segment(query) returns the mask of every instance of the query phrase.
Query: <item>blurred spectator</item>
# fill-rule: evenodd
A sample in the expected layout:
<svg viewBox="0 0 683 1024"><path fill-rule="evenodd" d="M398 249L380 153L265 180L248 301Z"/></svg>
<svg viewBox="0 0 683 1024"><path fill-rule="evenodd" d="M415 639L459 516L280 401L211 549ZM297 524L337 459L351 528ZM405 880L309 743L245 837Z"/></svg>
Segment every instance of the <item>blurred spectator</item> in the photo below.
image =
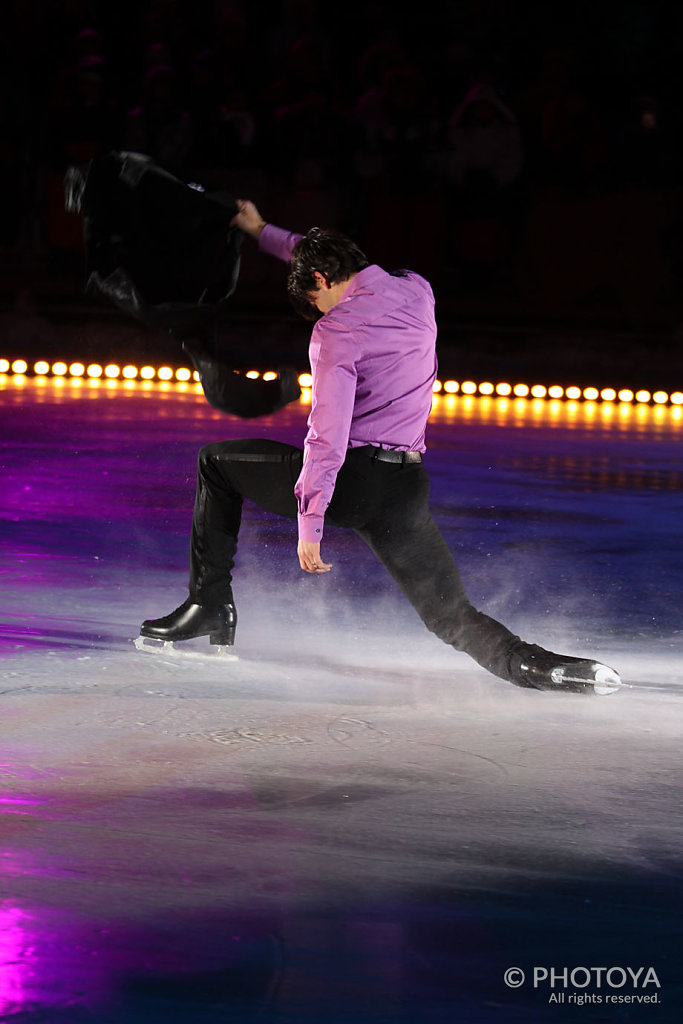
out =
<svg viewBox="0 0 683 1024"><path fill-rule="evenodd" d="M45 81L45 52L44 39L39 38L33 29L31 11L17 3L2 3L0 9L0 244L15 245L22 234L26 240L29 234L28 219L35 220L34 212L31 208L34 197L34 135L37 111L43 95Z"/></svg>
<svg viewBox="0 0 683 1024"><path fill-rule="evenodd" d="M581 194L599 185L604 174L608 156L608 132L593 89L583 89L576 84L578 76L574 66L580 60L570 48L558 46L546 48L542 53L540 67L534 79L517 93L512 104L518 116L527 156L527 171L534 184Z"/></svg>
<svg viewBox="0 0 683 1024"><path fill-rule="evenodd" d="M143 75L149 71L157 67L166 67L175 69L175 63L168 43L161 41L151 43L142 54L142 69Z"/></svg>
<svg viewBox="0 0 683 1024"><path fill-rule="evenodd" d="M524 158L521 137L515 116L490 85L479 83L474 85L449 119L447 148L444 161L448 247L450 257L465 275L470 287L489 282L493 271L500 273L508 258L519 200L515 186L521 174Z"/></svg>
<svg viewBox="0 0 683 1024"><path fill-rule="evenodd" d="M442 243L443 210L437 186L435 157L439 126L428 85L414 66L403 63L384 72L381 90L369 89L359 101L355 114L360 137L354 153L355 169L360 184L358 200L360 224L364 247L373 253L378 262L393 266L409 266L428 276L437 273Z"/></svg>
<svg viewBox="0 0 683 1024"><path fill-rule="evenodd" d="M105 45L104 38L101 32L93 27L85 27L76 34L74 42L75 57L77 63L83 59L90 57L98 57L103 60L105 59Z"/></svg>
<svg viewBox="0 0 683 1024"><path fill-rule="evenodd" d="M529 79L517 90L512 99L511 106L516 114L522 138L526 161L525 174L533 182L542 180L546 163L546 143L544 135L545 112L548 104L554 103L569 90L572 73L573 56L568 48L559 46L545 47L540 55L538 67Z"/></svg>
<svg viewBox="0 0 683 1024"><path fill-rule="evenodd" d="M385 82L386 76L392 71L406 67L409 63L403 49L396 40L375 42L360 55L357 73L360 94L355 106L354 115L357 143L354 156L355 170L361 179L370 179L378 177L383 174L384 164L377 137L384 117L383 111Z"/></svg>
<svg viewBox="0 0 683 1024"><path fill-rule="evenodd" d="M476 84L451 116L448 128L449 143L446 164L447 177L453 185L465 187L474 194L490 194L503 187L511 185L519 176L524 161L521 137L515 116L490 86Z"/></svg>
<svg viewBox="0 0 683 1024"><path fill-rule="evenodd" d="M543 109L542 122L542 137L544 145L544 157L543 179L550 185L563 187L577 194L597 184L606 162L608 153L606 129L598 109L583 92L576 89L568 89L548 99Z"/></svg>
<svg viewBox="0 0 683 1024"><path fill-rule="evenodd" d="M237 90L251 95L257 81L262 82L264 73L270 73L270 64L262 59L254 60L248 21L240 5L234 0L217 0L212 14L210 47L215 53L216 67L220 72L221 91Z"/></svg>
<svg viewBox="0 0 683 1024"><path fill-rule="evenodd" d="M105 60L97 54L82 56L68 74L59 73L59 90L54 92L47 110L45 137L44 167L38 178L38 186L46 207L45 239L49 246L80 251L82 247L82 230L79 217L64 210L64 173L70 165L85 167L90 160L116 146L120 130L119 111L108 93ZM93 37L88 35L86 39L90 42Z"/></svg>
<svg viewBox="0 0 683 1024"><path fill-rule="evenodd" d="M184 4L179 0L148 0L145 4L141 6L142 23L140 33L140 41L144 52L150 47L162 42L172 54L182 48L186 40L187 22L192 15L192 5Z"/></svg>
<svg viewBox="0 0 683 1024"><path fill-rule="evenodd" d="M256 134L256 122L245 91L236 87L232 71L228 68L223 74L219 67L216 53L210 49L205 49L196 54L192 67L189 95L190 112L192 119L194 138L193 165L201 169L211 168L237 170L248 166L251 162Z"/></svg>
<svg viewBox="0 0 683 1024"><path fill-rule="evenodd" d="M434 155L439 126L425 81L416 68L404 63L399 66L390 64L383 76L381 90L371 87L360 99L355 110L355 119L361 130L360 144L355 159L357 172L369 181L373 179L384 189L413 193L433 184Z"/></svg>
<svg viewBox="0 0 683 1024"><path fill-rule="evenodd" d="M346 166L344 141L347 133L345 120L341 112L329 105L327 97L318 93L300 101L284 105L274 112L273 150L272 158L279 171L281 179L299 188L320 188L338 181Z"/></svg>
<svg viewBox="0 0 683 1024"><path fill-rule="evenodd" d="M217 112L217 121L221 162L226 167L240 168L249 163L255 139L256 129L255 119L245 92L232 87L232 80L228 84Z"/></svg>
<svg viewBox="0 0 683 1024"><path fill-rule="evenodd" d="M167 66L160 66L149 69L144 78L140 105L128 112L123 134L123 149L143 153L150 156L161 166L177 174L182 174L188 163L192 151L193 137L191 118L181 98L176 75L173 69Z"/></svg>
<svg viewBox="0 0 683 1024"><path fill-rule="evenodd" d="M321 5L314 0L281 0L277 5L279 11L273 12L264 36L268 64L277 74L286 74L292 48L300 39L307 39L315 48L318 62L329 69L332 64L332 43L329 32L321 19Z"/></svg>
<svg viewBox="0 0 683 1024"><path fill-rule="evenodd" d="M203 48L195 54L190 67L188 82L188 108L192 121L194 141L193 163L201 168L222 163L215 136L215 116L220 103L220 81L216 52L211 48Z"/></svg>
<svg viewBox="0 0 683 1024"><path fill-rule="evenodd" d="M404 50L397 39L377 41L370 45L360 56L358 63L357 77L360 90L359 104L366 105L372 105L380 100L385 75L388 71L408 65L408 60Z"/></svg>
<svg viewBox="0 0 683 1024"><path fill-rule="evenodd" d="M115 146L120 127L118 121L118 112L113 101L109 98L106 80L106 66L102 57L95 55L81 57L78 63L62 81L62 91L53 95L48 114L48 152L51 166L61 172L71 164L85 164L93 157Z"/></svg>
<svg viewBox="0 0 683 1024"><path fill-rule="evenodd" d="M286 67L282 74L272 79L263 91L263 99L266 109L273 113L288 105L310 102L312 100L330 100L334 91L334 87L330 80L327 68L315 40L300 36L290 47Z"/></svg>
<svg viewBox="0 0 683 1024"><path fill-rule="evenodd" d="M661 123L660 106L657 97L650 95L638 95L631 98L615 136L613 158L610 173L610 183L617 187L656 188L663 185L671 186L676 182L677 169L673 143L666 126Z"/></svg>
<svg viewBox="0 0 683 1024"><path fill-rule="evenodd" d="M291 46L287 70L267 87L262 96L262 117L272 164L282 180L303 187L319 187L335 180L346 171L347 126L337 84L332 82L314 40L302 37Z"/></svg>

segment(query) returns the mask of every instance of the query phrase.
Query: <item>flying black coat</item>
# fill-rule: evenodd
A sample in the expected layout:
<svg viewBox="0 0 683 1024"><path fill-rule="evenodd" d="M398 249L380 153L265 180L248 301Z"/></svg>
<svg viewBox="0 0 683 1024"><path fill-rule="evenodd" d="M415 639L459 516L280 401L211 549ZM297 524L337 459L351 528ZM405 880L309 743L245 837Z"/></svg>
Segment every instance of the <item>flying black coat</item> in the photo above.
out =
<svg viewBox="0 0 683 1024"><path fill-rule="evenodd" d="M294 369L282 369L273 381L253 380L235 371L238 367L214 351L213 341L218 323L238 281L243 233L230 223L238 210L234 198L222 192L206 192L201 186L185 184L141 154L114 152L91 160L85 175L72 167L66 177L66 207L82 213L86 253L86 291L103 294L119 308L150 325L167 331L180 339L198 371L207 401L215 408L245 418L269 414L298 397L300 392Z"/></svg>

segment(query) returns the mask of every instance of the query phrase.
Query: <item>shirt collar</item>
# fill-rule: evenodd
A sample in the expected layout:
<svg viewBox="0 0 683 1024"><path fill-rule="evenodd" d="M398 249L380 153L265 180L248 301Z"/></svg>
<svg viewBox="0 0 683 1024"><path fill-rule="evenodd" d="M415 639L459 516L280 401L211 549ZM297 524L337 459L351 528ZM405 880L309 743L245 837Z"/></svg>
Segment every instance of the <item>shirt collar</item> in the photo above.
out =
<svg viewBox="0 0 683 1024"><path fill-rule="evenodd" d="M371 265L358 272L352 280L338 304L342 304L355 295L371 293L375 285L386 272L382 268L377 265Z"/></svg>

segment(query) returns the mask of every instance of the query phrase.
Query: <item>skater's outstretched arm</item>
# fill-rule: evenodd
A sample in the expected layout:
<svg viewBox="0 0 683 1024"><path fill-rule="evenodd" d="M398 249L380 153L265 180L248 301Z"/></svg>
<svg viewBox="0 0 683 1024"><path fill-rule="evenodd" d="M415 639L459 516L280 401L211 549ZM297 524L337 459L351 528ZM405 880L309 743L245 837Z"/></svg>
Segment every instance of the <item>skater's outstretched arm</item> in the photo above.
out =
<svg viewBox="0 0 683 1024"><path fill-rule="evenodd" d="M290 262L294 248L303 237L301 234L278 227L264 220L252 200L238 199L236 203L239 211L231 220L231 227L237 228L244 234L248 234L257 241L260 251L270 255L285 262Z"/></svg>

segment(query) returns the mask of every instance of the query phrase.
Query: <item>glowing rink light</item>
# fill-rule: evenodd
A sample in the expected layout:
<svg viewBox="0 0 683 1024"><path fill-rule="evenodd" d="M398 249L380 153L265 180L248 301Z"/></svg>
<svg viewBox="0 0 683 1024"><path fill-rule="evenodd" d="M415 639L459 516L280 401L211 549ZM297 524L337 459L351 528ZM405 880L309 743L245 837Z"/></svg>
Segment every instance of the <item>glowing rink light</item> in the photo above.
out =
<svg viewBox="0 0 683 1024"><path fill-rule="evenodd" d="M507 400L522 401L538 411L538 402L552 408L554 417L560 416L559 406L571 411L570 415L576 417L578 405L589 415L597 408L633 406L642 409L669 409L679 413L683 404L683 391L676 391L588 386L517 382L488 380L479 382L472 380L457 381L449 378L435 380L433 387L433 411L436 415L441 408L451 412L458 406L454 399L468 399L486 403L492 399L498 404L498 412L505 412ZM104 378L109 392L121 384L123 392L130 392L130 388L156 386L158 394L164 395L170 387L183 391L193 382L201 393L199 373L187 367L158 366L109 363L105 364L58 360L51 363L41 358L30 364L23 358L0 358L0 385L9 378L23 384L36 379L44 383L51 380L55 383L70 381L75 384L87 379L94 387ZM297 378L302 391L301 401L308 404L311 399L312 375L303 371ZM251 369L244 374L248 379L270 381L277 379L276 371Z"/></svg>

